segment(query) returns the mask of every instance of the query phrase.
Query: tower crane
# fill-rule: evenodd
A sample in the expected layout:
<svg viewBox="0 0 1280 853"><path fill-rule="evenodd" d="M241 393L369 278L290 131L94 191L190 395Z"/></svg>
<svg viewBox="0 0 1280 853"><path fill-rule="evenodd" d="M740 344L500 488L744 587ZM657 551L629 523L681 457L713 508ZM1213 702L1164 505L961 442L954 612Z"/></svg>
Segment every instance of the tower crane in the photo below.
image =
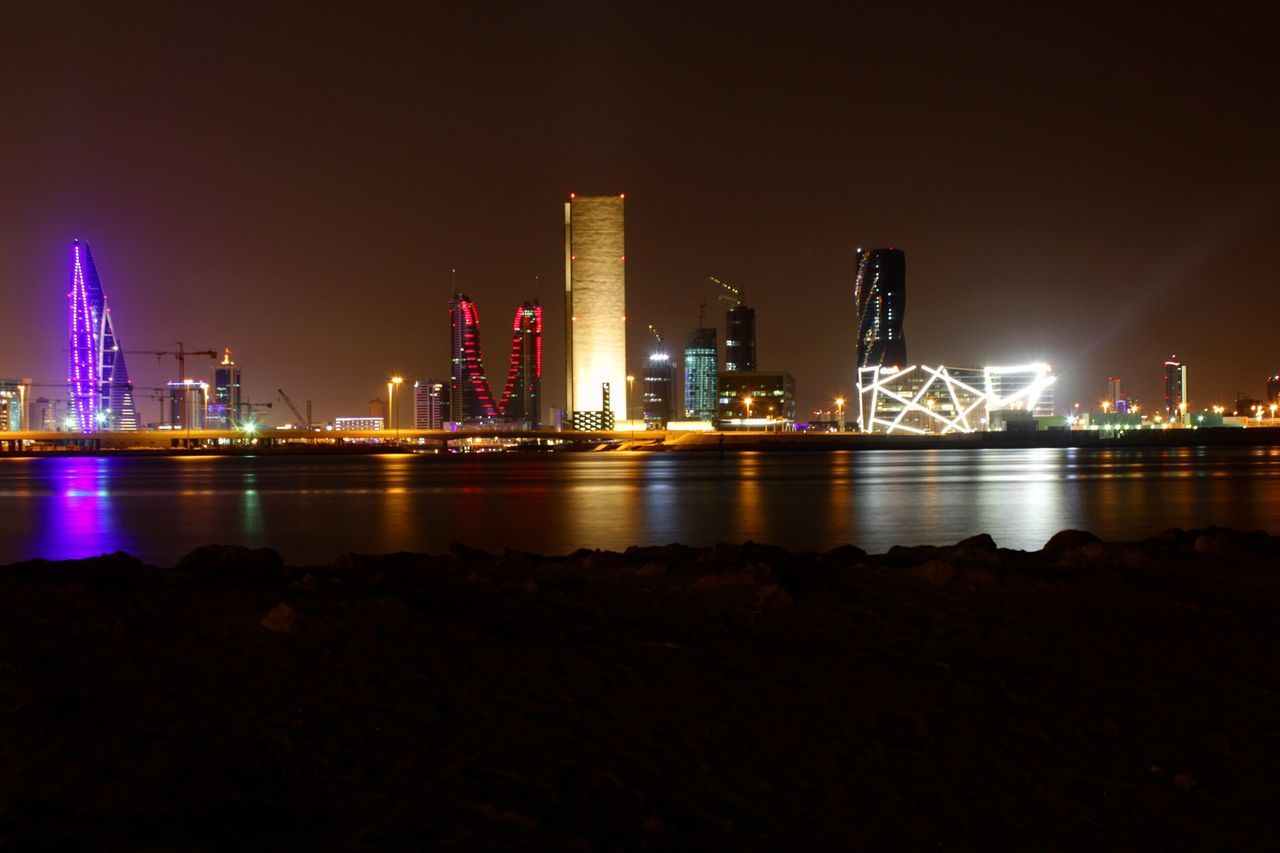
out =
<svg viewBox="0 0 1280 853"><path fill-rule="evenodd" d="M664 338L658 330L653 324L649 324L648 329L654 337L659 344L664 343Z"/></svg>
<svg viewBox="0 0 1280 853"><path fill-rule="evenodd" d="M177 350L122 350L123 354L144 354L157 356L157 360L165 356L175 356L178 362L179 374L178 380L181 384L181 406L182 418L189 432L190 428L188 413L188 406L185 364L187 355L198 356L207 356L212 359L220 354L213 350L201 351L187 351L183 342L179 341L172 345L179 347Z"/></svg>
<svg viewBox="0 0 1280 853"><path fill-rule="evenodd" d="M743 296L742 291L738 288L712 275L708 275L708 279L712 282L728 291L732 296L722 294L718 297L722 300L731 302L737 305L741 305L743 301Z"/></svg>
<svg viewBox="0 0 1280 853"><path fill-rule="evenodd" d="M296 422L300 428L307 431L311 431L311 426L306 421L295 405L286 393L281 389L277 389L279 396L286 404L294 416Z"/></svg>

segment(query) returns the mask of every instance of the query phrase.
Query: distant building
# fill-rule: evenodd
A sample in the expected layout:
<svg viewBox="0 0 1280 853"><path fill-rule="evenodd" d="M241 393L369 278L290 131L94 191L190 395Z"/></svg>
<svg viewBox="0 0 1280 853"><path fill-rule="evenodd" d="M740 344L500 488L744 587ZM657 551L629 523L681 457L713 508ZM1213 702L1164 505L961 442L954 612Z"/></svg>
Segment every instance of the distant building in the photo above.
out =
<svg viewBox="0 0 1280 853"><path fill-rule="evenodd" d="M757 367L757 350L755 310L739 302L726 311L726 328L724 372L755 371Z"/></svg>
<svg viewBox="0 0 1280 853"><path fill-rule="evenodd" d="M70 287L68 291L70 313L68 351L68 382L71 414L75 430L86 433L98 430L136 431L137 424L132 385L128 375L123 348L114 331L114 322L88 244L77 241L73 243Z"/></svg>
<svg viewBox="0 0 1280 853"><path fill-rule="evenodd" d="M184 429L199 430L208 428L207 417L207 410L209 398L209 384L200 380L186 379L179 381L169 381L167 385L169 400L169 423L172 429Z"/></svg>
<svg viewBox="0 0 1280 853"><path fill-rule="evenodd" d="M905 253L901 250L888 248L866 251L857 249L858 270L855 282L854 295L857 322L856 367L860 369L876 366L907 366L907 354L903 325L905 310Z"/></svg>
<svg viewBox="0 0 1280 853"><path fill-rule="evenodd" d="M30 429L28 411L30 396L30 379L0 379L0 431L17 431Z"/></svg>
<svg viewBox="0 0 1280 853"><path fill-rule="evenodd" d="M49 431L54 431L58 429L58 402L49 398L39 397L30 404L29 429Z"/></svg>
<svg viewBox="0 0 1280 853"><path fill-rule="evenodd" d="M437 380L421 380L414 383L414 429L425 430L439 430L444 428L444 423L450 419L449 402L450 386L448 382Z"/></svg>
<svg viewBox="0 0 1280 853"><path fill-rule="evenodd" d="M383 430L385 422L384 418L378 417L340 417L334 419L333 425L335 430L341 431L352 430Z"/></svg>
<svg viewBox="0 0 1280 853"><path fill-rule="evenodd" d="M1269 403L1280 403L1280 375L1274 375L1266 379L1266 398Z"/></svg>
<svg viewBox="0 0 1280 853"><path fill-rule="evenodd" d="M684 356L684 418L691 420L714 421L716 417L717 399L717 368L718 356L715 328L698 328L687 335Z"/></svg>
<svg viewBox="0 0 1280 853"><path fill-rule="evenodd" d="M767 428L772 427L789 428L795 422L795 381L789 373L774 371L724 371L718 377L717 423L722 428Z"/></svg>
<svg viewBox="0 0 1280 853"><path fill-rule="evenodd" d="M513 325L513 337L506 385L498 407L502 417L508 421L526 424L531 430L540 426L542 351L542 309L536 299L531 302L526 301L516 309Z"/></svg>
<svg viewBox="0 0 1280 853"><path fill-rule="evenodd" d="M590 431L600 431L613 430L616 422L610 384L606 382L602 384L599 396L602 402L601 410L591 411L577 411L573 413L571 428L575 430Z"/></svg>
<svg viewBox="0 0 1280 853"><path fill-rule="evenodd" d="M492 396L485 372L481 347L478 311L473 301L466 294L458 292L450 302L451 334L450 420L459 422L498 417L498 408Z"/></svg>
<svg viewBox="0 0 1280 853"><path fill-rule="evenodd" d="M231 352L228 348L224 353L224 358L214 369L213 397L209 404L208 419L209 427L215 429L234 429L240 422L241 380L240 368L231 359Z"/></svg>
<svg viewBox="0 0 1280 853"><path fill-rule="evenodd" d="M992 428L993 420L999 424L1018 423L1051 416L1053 406L1051 389L1055 381L1050 365L1038 363L1014 367L992 367L916 366L901 371L893 367L870 366L858 371L859 427L864 432L914 434L968 433Z"/></svg>
<svg viewBox="0 0 1280 853"><path fill-rule="evenodd" d="M389 402L383 400L379 397L372 400L367 403L367 418L378 419L384 423L389 423Z"/></svg>
<svg viewBox="0 0 1280 853"><path fill-rule="evenodd" d="M669 422L676 419L675 396L676 384L675 380L676 366L674 361L666 351L659 351L651 354L644 367L641 378L641 399L643 407L643 419L650 428L662 429Z"/></svg>
<svg viewBox="0 0 1280 853"><path fill-rule="evenodd" d="M603 410L602 389L609 387L612 419L625 419L626 358L626 313L624 196L578 196L574 193L564 207L565 262L566 408L577 428L577 412L594 413Z"/></svg>
<svg viewBox="0 0 1280 853"><path fill-rule="evenodd" d="M1180 416L1185 415L1188 402L1187 375L1187 366L1181 362L1177 360L1175 356L1164 363L1164 370L1163 375L1165 399L1165 412L1168 417Z"/></svg>

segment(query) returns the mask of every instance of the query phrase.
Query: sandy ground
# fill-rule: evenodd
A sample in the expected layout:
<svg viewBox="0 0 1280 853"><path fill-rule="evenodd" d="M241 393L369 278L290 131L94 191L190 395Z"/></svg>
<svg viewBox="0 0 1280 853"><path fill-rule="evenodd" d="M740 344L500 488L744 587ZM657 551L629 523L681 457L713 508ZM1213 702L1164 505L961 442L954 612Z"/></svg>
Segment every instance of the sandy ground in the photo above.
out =
<svg viewBox="0 0 1280 853"><path fill-rule="evenodd" d="M851 547L816 556L753 545L650 549L546 559L526 554L348 557L329 567L284 568L272 552L203 548L172 569L147 568L124 554L73 563L26 563L0 569L0 845L11 847L154 849L541 846L580 848L837 846L1272 849L1280 847L1280 670L1272 661L1279 645L1280 537L1212 531L1172 533L1134 545L1098 543L1086 534L1059 534L1042 553L1003 551L981 537L948 549L899 549L872 558Z"/></svg>

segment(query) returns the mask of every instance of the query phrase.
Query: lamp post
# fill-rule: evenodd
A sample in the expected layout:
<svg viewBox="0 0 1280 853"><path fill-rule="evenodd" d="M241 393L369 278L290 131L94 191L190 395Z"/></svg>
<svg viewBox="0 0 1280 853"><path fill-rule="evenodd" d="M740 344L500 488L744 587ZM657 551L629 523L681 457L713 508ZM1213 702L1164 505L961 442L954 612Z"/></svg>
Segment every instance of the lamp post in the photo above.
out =
<svg viewBox="0 0 1280 853"><path fill-rule="evenodd" d="M626 410L626 414L627 420L631 422L632 439L634 440L634 433L635 429L633 415L633 391L634 375L628 373L626 380L628 389L627 393Z"/></svg>
<svg viewBox="0 0 1280 853"><path fill-rule="evenodd" d="M753 401L752 397L748 394L745 394L742 399L744 404L745 414L743 427L748 431L750 430L749 424L745 422L750 420L751 408Z"/></svg>
<svg viewBox="0 0 1280 853"><path fill-rule="evenodd" d="M843 397L838 397L835 401L837 406L838 420L838 426L839 432L843 433L845 430L845 420L844 405L845 401Z"/></svg>

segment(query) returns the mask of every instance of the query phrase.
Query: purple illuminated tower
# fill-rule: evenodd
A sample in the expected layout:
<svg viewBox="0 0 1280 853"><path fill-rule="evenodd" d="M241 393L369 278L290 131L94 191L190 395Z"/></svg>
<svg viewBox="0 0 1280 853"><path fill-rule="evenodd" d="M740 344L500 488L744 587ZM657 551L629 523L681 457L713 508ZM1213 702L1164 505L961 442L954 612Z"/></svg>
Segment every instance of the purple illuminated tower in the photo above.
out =
<svg viewBox="0 0 1280 853"><path fill-rule="evenodd" d="M68 380L73 428L86 433L97 430L134 431L137 427L136 411L124 356L114 331L110 313L88 245L77 240L73 245L71 290L68 294L70 319Z"/></svg>

